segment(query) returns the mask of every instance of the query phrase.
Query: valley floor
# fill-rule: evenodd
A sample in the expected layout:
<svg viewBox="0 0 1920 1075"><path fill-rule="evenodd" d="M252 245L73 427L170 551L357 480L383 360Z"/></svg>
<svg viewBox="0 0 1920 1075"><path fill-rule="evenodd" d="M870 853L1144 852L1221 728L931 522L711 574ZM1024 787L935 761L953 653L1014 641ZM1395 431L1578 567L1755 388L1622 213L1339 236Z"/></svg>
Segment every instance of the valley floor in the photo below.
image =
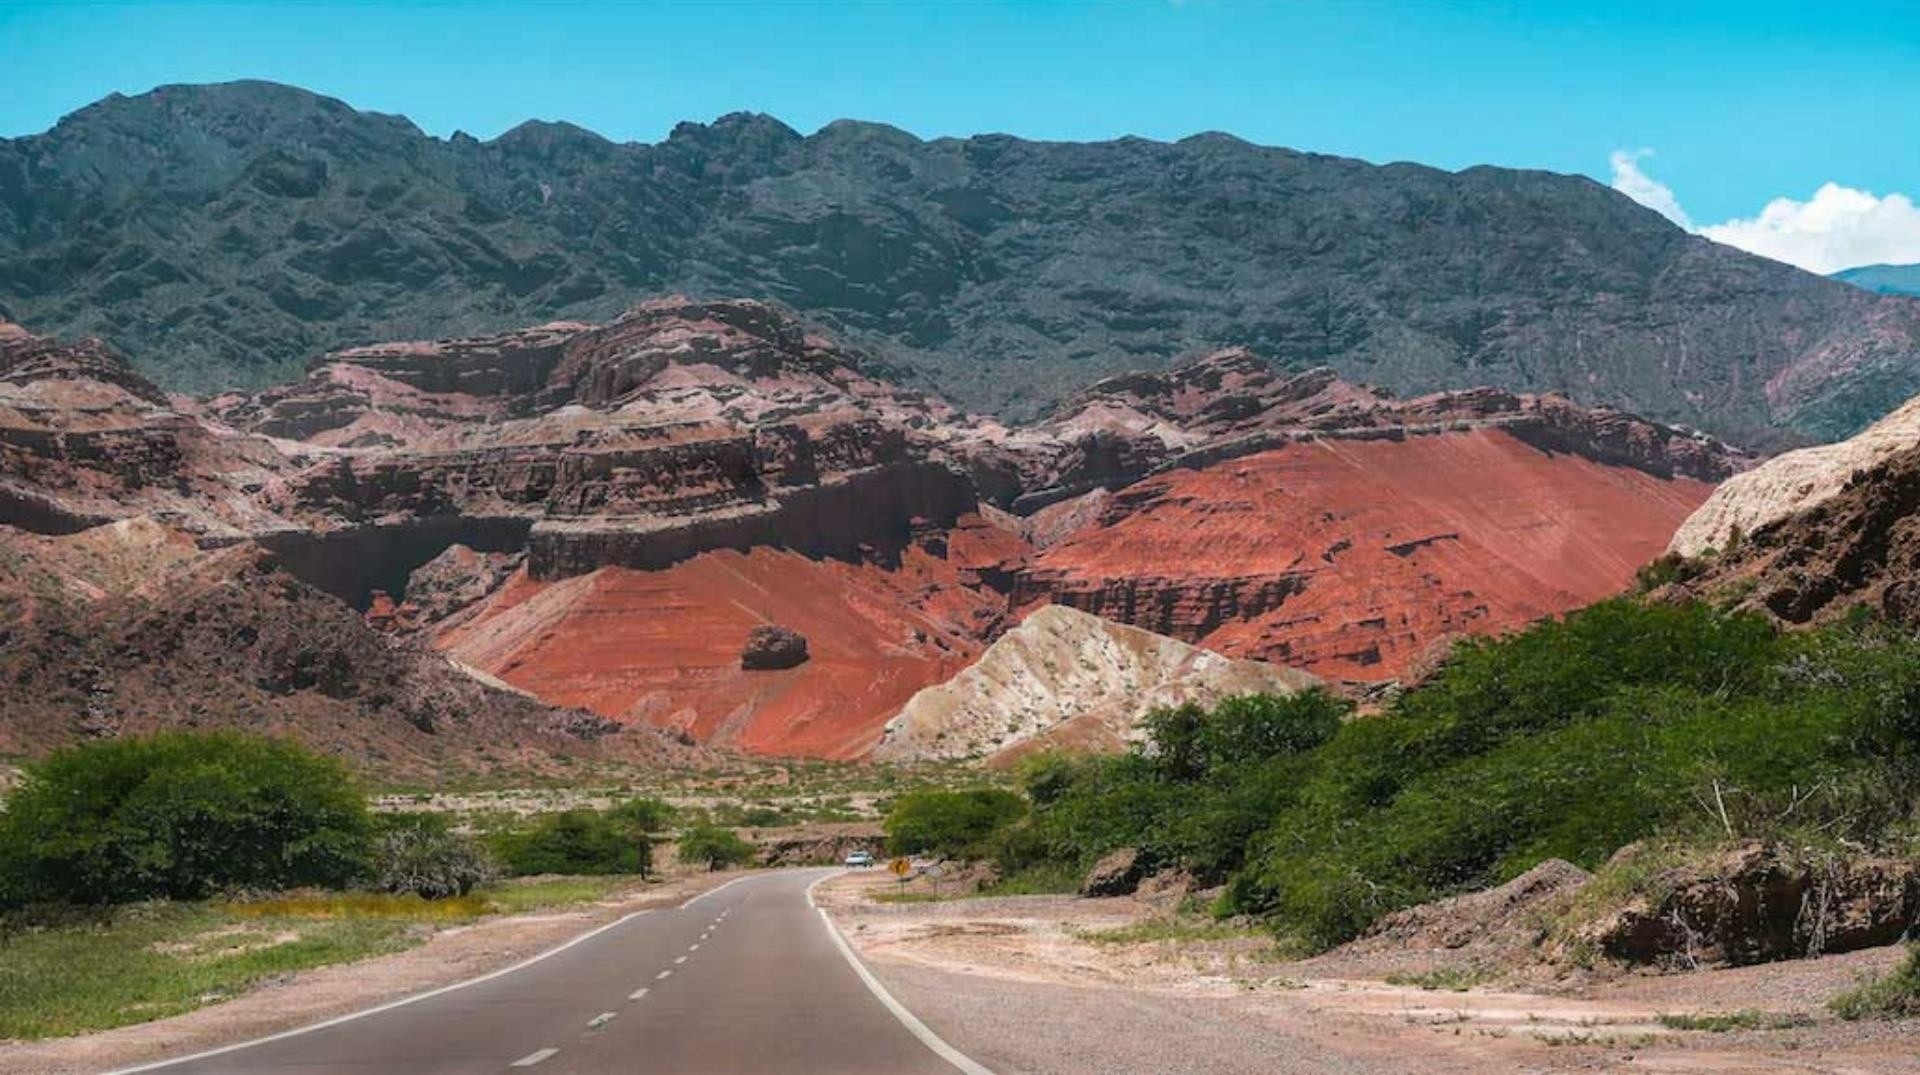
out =
<svg viewBox="0 0 1920 1075"><path fill-rule="evenodd" d="M1145 1072L1220 1075L1285 1072L1319 1073L1644 1071L1670 1073L1789 1072L1920 1072L1920 1025L1880 1022L1843 1023L1826 1012L1826 999L1899 960L1899 948L1879 949L1820 959L1687 974L1556 980L1522 987L1475 985L1449 970L1443 953L1423 975L1417 953L1283 961L1261 934L1179 924L1137 900L1045 896L892 903L874 901L893 881L877 871L823 885L820 898L873 969L906 1005L955 1045L1001 1075L1084 1075L1091 1072Z"/></svg>

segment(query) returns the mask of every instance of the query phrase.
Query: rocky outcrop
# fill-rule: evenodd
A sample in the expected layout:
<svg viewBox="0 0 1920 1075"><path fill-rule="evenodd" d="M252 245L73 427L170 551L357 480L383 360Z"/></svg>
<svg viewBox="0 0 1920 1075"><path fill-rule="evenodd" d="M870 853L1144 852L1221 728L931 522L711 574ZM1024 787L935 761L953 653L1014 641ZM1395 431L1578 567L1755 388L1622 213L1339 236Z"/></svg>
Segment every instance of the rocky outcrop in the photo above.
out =
<svg viewBox="0 0 1920 1075"><path fill-rule="evenodd" d="M164 728L229 728L294 737L390 780L453 772L483 772L505 763L540 771L593 758L656 766L693 755L648 728L629 728L582 710L559 708L481 682L418 641L397 642L372 630L351 608L285 574L259 549L242 546L207 552L175 539L176 530L122 523L74 536L43 538L0 527L0 575L8 592L33 594L30 606L15 610L0 657L0 750L31 754L84 737L142 733Z"/></svg>
<svg viewBox="0 0 1920 1075"><path fill-rule="evenodd" d="M1128 895L1135 891L1146 873L1147 860L1137 848L1121 848L1104 856L1089 869L1080 886L1080 895L1092 898L1104 898Z"/></svg>
<svg viewBox="0 0 1920 1075"><path fill-rule="evenodd" d="M774 868L808 866L839 866L854 851L866 851L878 857L883 853L886 836L880 825L868 823L807 825L799 830L764 830L750 835L758 850L760 864Z"/></svg>
<svg viewBox="0 0 1920 1075"><path fill-rule="evenodd" d="M1621 962L1692 967L1714 964L1746 964L1840 952L1895 943L1920 926L1920 863L1894 858L1804 856L1774 846L1750 841L1706 859L1660 870L1627 904L1610 909L1578 927L1561 944L1592 949ZM1644 852L1630 847L1624 855Z"/></svg>
<svg viewBox="0 0 1920 1075"><path fill-rule="evenodd" d="M755 627L750 631L741 653L741 668L751 671L776 671L795 667L808 660L808 642L804 635L787 627L763 624Z"/></svg>
<svg viewBox="0 0 1920 1075"><path fill-rule="evenodd" d="M1748 457L1713 437L1603 408L1584 408L1559 395L1526 395L1486 388L1441 393L1405 400L1344 382L1328 367L1284 377L1246 350L1229 349L1196 357L1164 373L1135 374L1100 382L1040 427L1055 442L1050 453L1028 444L1024 492L1013 507L1038 518L1093 491L1112 490L1175 467L1196 468L1289 445L1316 441L1389 439L1497 428L1546 452L1573 454L1662 476L1717 482L1749 465Z"/></svg>
<svg viewBox="0 0 1920 1075"><path fill-rule="evenodd" d="M1676 530L1669 549L1682 556L1697 557L1710 550L1723 550L1771 524L1821 504L1852 484L1856 475L1875 466L1892 455L1920 446L1920 398L1915 398L1846 441L1783 453L1728 480Z"/></svg>
<svg viewBox="0 0 1920 1075"><path fill-rule="evenodd" d="M0 335L0 523L42 533L69 533L111 521L147 514L199 533L226 534L278 525L271 512L252 501L250 494L294 464L265 441L212 428L175 409L169 399L97 340L63 341L37 337L9 324Z"/></svg>
<svg viewBox="0 0 1920 1075"><path fill-rule="evenodd" d="M1862 606L1901 624L1920 625L1920 444L1884 456L1877 464L1853 473L1841 487L1809 508L1765 524L1723 550L1676 567L1684 581L1671 592L1674 597L1706 595L1720 603L1762 612L1791 625L1830 620Z"/></svg>
<svg viewBox="0 0 1920 1075"><path fill-rule="evenodd" d="M979 660L944 683L921 690L888 722L873 755L881 761L916 761L988 758L1004 760L1033 749L1055 746L1092 751L1119 751L1140 736L1139 722L1151 709L1193 702L1209 704L1235 694L1262 693L1288 694L1317 685L1315 678L1274 665L1232 660L1169 638L1057 605L1038 608L992 644Z"/></svg>

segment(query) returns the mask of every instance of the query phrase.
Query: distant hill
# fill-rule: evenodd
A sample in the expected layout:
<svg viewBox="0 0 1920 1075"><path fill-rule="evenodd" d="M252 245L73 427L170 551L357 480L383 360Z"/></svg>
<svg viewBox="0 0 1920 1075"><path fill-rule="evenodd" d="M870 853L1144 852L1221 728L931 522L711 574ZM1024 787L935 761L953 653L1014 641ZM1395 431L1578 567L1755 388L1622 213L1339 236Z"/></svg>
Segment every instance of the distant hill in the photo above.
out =
<svg viewBox="0 0 1920 1075"><path fill-rule="evenodd" d="M1834 273L1831 277L1868 290L1884 294L1911 295L1920 296L1920 265L1887 265L1883 264L1857 267Z"/></svg>
<svg viewBox="0 0 1920 1075"><path fill-rule="evenodd" d="M68 116L46 134L0 141L0 313L43 333L99 333L167 387L201 392L287 380L321 350L371 340L470 333L556 317L606 318L646 294L747 295L785 303L887 356L960 404L1026 418L1103 375L1162 365L1202 347L1245 345L1289 368L1332 365L1347 379L1405 392L1478 385L1559 392L1759 443L1844 435L1920 390L1920 301L1877 296L1691 236L1608 188L1582 177L1478 166L1457 173L1254 146L1220 133L1175 142L1039 143L998 135L925 141L884 125L840 121L806 137L760 114L681 125L659 144L617 144L568 123L529 122L493 140L431 138L410 123L287 86L247 81L110 97Z"/></svg>

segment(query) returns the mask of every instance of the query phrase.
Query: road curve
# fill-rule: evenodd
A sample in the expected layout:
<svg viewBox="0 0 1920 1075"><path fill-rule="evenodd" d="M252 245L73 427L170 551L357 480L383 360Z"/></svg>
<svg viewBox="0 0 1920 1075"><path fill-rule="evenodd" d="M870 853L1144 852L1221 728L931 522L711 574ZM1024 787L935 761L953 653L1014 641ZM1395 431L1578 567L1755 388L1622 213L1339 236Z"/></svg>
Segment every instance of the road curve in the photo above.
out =
<svg viewBox="0 0 1920 1075"><path fill-rule="evenodd" d="M837 870L798 870L746 876L675 909L641 912L509 971L358 1015L221 1051L124 1070L172 1075L313 1075L336 1072L426 1075L528 1072L551 1075L991 1075L951 1050L878 989L807 895L811 885Z"/></svg>

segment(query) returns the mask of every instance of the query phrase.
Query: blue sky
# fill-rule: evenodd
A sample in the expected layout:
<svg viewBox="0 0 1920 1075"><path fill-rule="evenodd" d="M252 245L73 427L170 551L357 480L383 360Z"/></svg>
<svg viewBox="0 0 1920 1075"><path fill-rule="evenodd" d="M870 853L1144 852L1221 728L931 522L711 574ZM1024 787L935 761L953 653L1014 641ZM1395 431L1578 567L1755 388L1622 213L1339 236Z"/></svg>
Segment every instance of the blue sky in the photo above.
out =
<svg viewBox="0 0 1920 1075"><path fill-rule="evenodd" d="M0 137L41 131L64 114L110 92L138 93L158 84L258 77L300 84L368 109L404 113L430 133L492 136L526 118L568 119L617 139L659 140L675 122L744 109L770 112L805 132L841 116L887 121L924 136L1000 131L1035 138L1175 137L1215 128L1259 143L1455 168L1481 162L1584 173L1612 182L1615 151L1651 149L1633 165L1699 224L1757 216L1773 198L1811 199L1824 183L1882 195L1920 190L1920 3L1769 4L1685 0L1578 3L1180 3L750 4L58 4L0 0Z"/></svg>

